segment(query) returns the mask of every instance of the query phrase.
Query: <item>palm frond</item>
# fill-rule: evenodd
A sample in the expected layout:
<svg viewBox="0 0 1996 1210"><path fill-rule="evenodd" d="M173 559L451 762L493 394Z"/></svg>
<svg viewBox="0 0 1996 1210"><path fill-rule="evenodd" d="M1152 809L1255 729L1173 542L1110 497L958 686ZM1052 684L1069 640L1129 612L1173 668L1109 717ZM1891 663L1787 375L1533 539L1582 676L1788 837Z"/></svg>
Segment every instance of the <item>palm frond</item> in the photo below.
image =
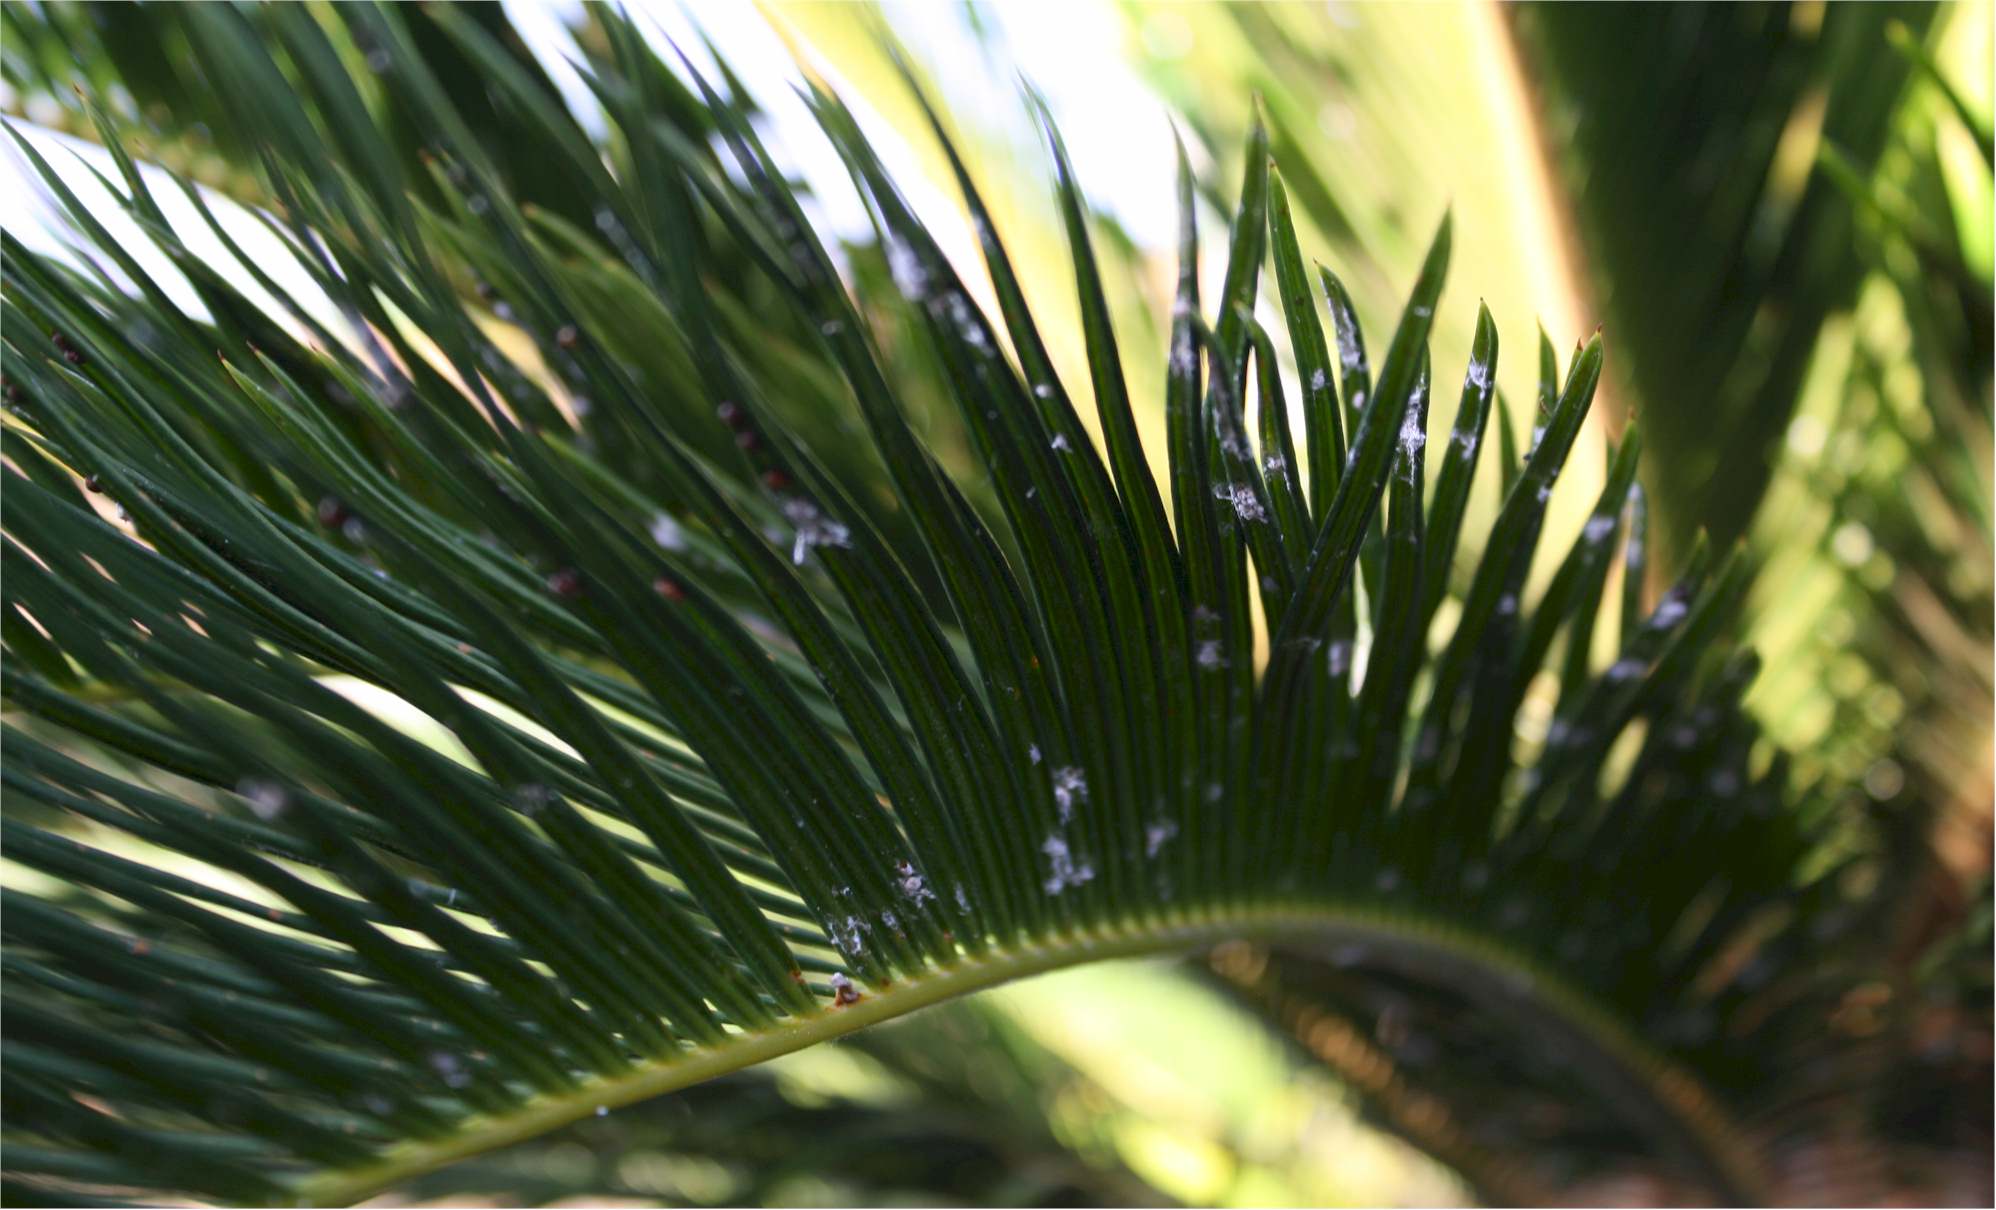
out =
<svg viewBox="0 0 1996 1210"><path fill-rule="evenodd" d="M1166 361L1169 481L1149 478L1071 166L1046 120L1105 449L1050 364L994 225L976 231L1002 315L987 318L833 93L809 98L873 214L890 276L856 296L765 147L734 84L667 70L627 21L604 11L589 78L617 133L597 145L479 19L442 7L422 17L485 82L469 112L402 8L187 7L179 18L192 60L256 162L300 284L266 315L238 287L277 268L193 256L135 164L119 159L125 206L190 283L206 314L183 310L20 140L77 227L80 268L7 244L6 743L6 1175L17 1197L347 1202L457 1160L1021 975L1111 955L1185 950L1236 937L1365 950L1381 970L1568 1045L1569 1077L1680 1180L1738 1201L1764 1188L1750 1123L1787 1089L1783 1039L1815 1029L1807 988L1839 980L1849 828L1765 748L1738 701L1755 665L1725 638L1749 571L1737 553L1692 559L1668 593L1602 600L1633 495L1634 435L1547 591L1526 599L1545 510L1602 374L1599 336L1546 376L1547 416L1487 532L1460 533L1491 404L1498 334L1482 316L1447 442L1426 448L1428 398L1454 380L1426 351L1451 252L1445 217L1378 360L1305 380L1303 448L1345 452L1301 476L1276 419L1245 410L1250 372L1268 401L1282 385L1250 313L1271 258L1287 327L1328 368L1302 257L1255 131L1214 318L1201 316L1193 207ZM948 401L986 491L943 463L902 400L931 383ZM586 200L587 229L521 192L549 173ZM1340 348L1364 348L1341 286L1323 273ZM1588 636L1620 619L1616 658L1596 665ZM1437 581L1458 549L1474 568L1460 597ZM329 299L342 324L315 321L306 295Z"/></svg>

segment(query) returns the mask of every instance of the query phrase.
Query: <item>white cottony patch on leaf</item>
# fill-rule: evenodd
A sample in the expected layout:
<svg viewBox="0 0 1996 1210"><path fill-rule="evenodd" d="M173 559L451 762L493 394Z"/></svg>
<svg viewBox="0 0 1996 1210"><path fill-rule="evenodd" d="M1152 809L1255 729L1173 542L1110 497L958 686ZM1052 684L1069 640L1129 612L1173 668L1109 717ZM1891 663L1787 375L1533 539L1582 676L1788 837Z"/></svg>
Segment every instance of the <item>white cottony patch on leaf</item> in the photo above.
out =
<svg viewBox="0 0 1996 1210"><path fill-rule="evenodd" d="M1042 382L1034 384L1033 391L1036 397L1044 399L1053 397L1054 389L1050 384Z"/></svg>
<svg viewBox="0 0 1996 1210"><path fill-rule="evenodd" d="M1246 485L1219 484L1214 487L1214 498L1230 503L1239 520L1246 522L1259 522L1266 519L1266 511L1250 486Z"/></svg>
<svg viewBox="0 0 1996 1210"><path fill-rule="evenodd" d="M673 517L661 512L654 517L649 528L649 533L653 541L662 548L677 551L685 549L687 543L684 529Z"/></svg>
<svg viewBox="0 0 1996 1210"><path fill-rule="evenodd" d="M472 1078L463 1061L456 1055L446 1051L436 1051L428 1054L425 1059L447 1086L455 1089L465 1087L470 1084Z"/></svg>
<svg viewBox="0 0 1996 1210"><path fill-rule="evenodd" d="M1032 764L1037 765L1041 762L1043 758L1041 750L1037 744L1029 744L1027 752L1029 759Z"/></svg>
<svg viewBox="0 0 1996 1210"><path fill-rule="evenodd" d="M1339 640L1331 643L1328 648L1326 658L1328 674L1334 678L1343 676L1350 668L1352 650L1350 642Z"/></svg>
<svg viewBox="0 0 1996 1210"><path fill-rule="evenodd" d="M1420 454L1427 440L1419 410L1410 408L1403 416L1402 426L1398 434L1398 445L1400 452L1401 477L1407 484L1413 484L1422 465Z"/></svg>
<svg viewBox="0 0 1996 1210"><path fill-rule="evenodd" d="M1632 658L1619 660L1609 668L1606 675L1611 681L1625 681L1641 676L1647 667L1643 661Z"/></svg>
<svg viewBox="0 0 1996 1210"><path fill-rule="evenodd" d="M1353 323L1339 323L1337 327L1336 337L1341 363L1348 373L1359 365L1363 358L1358 342L1358 335Z"/></svg>
<svg viewBox="0 0 1996 1210"><path fill-rule="evenodd" d="M1223 654L1222 644L1217 640L1202 640L1197 645L1195 651L1195 663L1202 670L1212 671L1225 667L1227 661Z"/></svg>
<svg viewBox="0 0 1996 1210"><path fill-rule="evenodd" d="M847 976L842 973L833 973L828 982L833 994L834 1005L844 1007L858 1002L861 998L860 993Z"/></svg>
<svg viewBox="0 0 1996 1210"><path fill-rule="evenodd" d="M1053 794L1063 824L1071 817L1075 804L1087 800L1088 790L1084 770L1074 766L1063 766L1054 769L1052 773Z"/></svg>
<svg viewBox="0 0 1996 1210"><path fill-rule="evenodd" d="M1147 858L1155 858L1165 844L1179 834L1176 822L1162 821L1147 826L1145 832L1145 852Z"/></svg>
<svg viewBox="0 0 1996 1210"><path fill-rule="evenodd" d="M1093 879L1095 872L1091 864L1085 863L1077 865L1065 840L1058 836L1049 836L1041 847L1049 859L1050 873L1044 885L1048 894L1058 894L1071 886L1078 886Z"/></svg>
<svg viewBox="0 0 1996 1210"><path fill-rule="evenodd" d="M527 783L516 787L514 791L514 799L523 812L533 818L552 805L559 799L556 791L547 785L539 783Z"/></svg>
<svg viewBox="0 0 1996 1210"><path fill-rule="evenodd" d="M1596 516L1590 518L1583 530L1583 537L1587 542L1596 543L1604 540L1613 530L1616 523L1612 516Z"/></svg>
<svg viewBox="0 0 1996 1210"><path fill-rule="evenodd" d="M1467 375L1468 381L1478 389L1487 389L1491 383L1491 370L1488 364L1479 360L1472 359L1469 363Z"/></svg>
<svg viewBox="0 0 1996 1210"><path fill-rule="evenodd" d="M990 346L983 327L972 308L962 294L953 291L944 298L944 309L947 317L967 343L982 351L989 351Z"/></svg>
<svg viewBox="0 0 1996 1210"><path fill-rule="evenodd" d="M958 907L963 913L968 914L972 911L971 903L963 885L959 883L954 885L954 898Z"/></svg>
<svg viewBox="0 0 1996 1210"><path fill-rule="evenodd" d="M1173 341L1170 354L1169 367L1171 373L1179 375L1189 375L1196 369L1196 361L1191 334L1189 328L1182 328Z"/></svg>
<svg viewBox="0 0 1996 1210"><path fill-rule="evenodd" d="M842 921L834 921L831 925L831 939L839 950L849 955L856 955L862 951L862 933L868 928L867 923L858 916L848 915Z"/></svg>
<svg viewBox="0 0 1996 1210"><path fill-rule="evenodd" d="M1675 594L1666 594L1659 603L1652 618L1652 625L1660 629L1670 627L1682 620L1688 610L1683 600Z"/></svg>
<svg viewBox="0 0 1996 1210"><path fill-rule="evenodd" d="M1065 434L1056 433L1051 440L1050 448L1055 451L1069 451L1072 447Z"/></svg>
<svg viewBox="0 0 1996 1210"><path fill-rule="evenodd" d="M1325 389L1328 381L1326 372L1321 367L1313 370L1309 385L1312 391L1321 391Z"/></svg>
<svg viewBox="0 0 1996 1210"><path fill-rule="evenodd" d="M887 255L891 275L897 286L907 298L918 300L926 299L929 288L929 275L920 257L911 246L902 241L896 240L888 242Z"/></svg>
<svg viewBox="0 0 1996 1210"><path fill-rule="evenodd" d="M823 516L816 506L804 499L793 497L783 501L782 512L794 528L792 552L793 563L801 566L812 548L823 546L844 547L850 545L850 531L846 525Z"/></svg>
<svg viewBox="0 0 1996 1210"><path fill-rule="evenodd" d="M288 794L281 785L263 778L249 777L240 781L236 787L237 793L246 799L252 812L261 820L270 821L282 815L289 804Z"/></svg>
<svg viewBox="0 0 1996 1210"><path fill-rule="evenodd" d="M908 862L901 862L896 865L897 883L902 894L917 905L936 898L935 892L928 887L922 875Z"/></svg>

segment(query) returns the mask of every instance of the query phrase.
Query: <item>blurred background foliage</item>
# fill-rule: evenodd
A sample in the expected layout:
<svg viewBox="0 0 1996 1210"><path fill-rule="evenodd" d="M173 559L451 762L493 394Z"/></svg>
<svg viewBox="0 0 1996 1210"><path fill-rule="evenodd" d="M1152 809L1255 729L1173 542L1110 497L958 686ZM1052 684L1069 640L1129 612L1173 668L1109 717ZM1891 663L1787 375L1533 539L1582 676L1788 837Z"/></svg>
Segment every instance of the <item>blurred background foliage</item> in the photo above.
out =
<svg viewBox="0 0 1996 1210"><path fill-rule="evenodd" d="M1391 314L1444 205L1454 208L1458 268L1435 322L1436 361L1466 358L1478 290L1511 343L1498 375L1520 444L1536 422L1534 324L1563 352L1605 324L1611 377L1549 521L1551 547L1579 526L1623 421L1642 416L1656 540L1681 552L1698 532L1746 542L1762 568L1748 625L1764 664L1749 699L1767 732L1883 837L1879 858L1857 865L1898 961L1832 1012L1824 1033L1869 1047L1867 1094L1825 1087L1835 1124L1782 1104L1757 1121L1796 1200L1986 1202L1989 1196L1991 669L1991 8L1988 3L1657 5L1142 4L926 4L702 4L644 14L697 58L704 36L745 72L784 162L800 164L862 297L888 273L872 231L786 91L800 70L825 74L852 100L919 209L963 267L973 246L940 150L892 62L897 46L935 96L1007 241L1064 380L1087 382L1050 171L1013 77L1045 89L1093 202L1114 319L1138 399L1160 398L1171 278L1170 137L1176 122L1223 229L1252 107L1259 104L1307 247L1338 268L1364 315ZM1560 1071L1556 1049L1506 1048L1473 1013L1427 990L1346 977L1361 956L1227 948L1196 964L1093 967L1007 989L616 1114L412 1184L393 1200L662 1204L1374 1204L1670 1201L1680 1195L1646 1167L1640 1148L1544 1090ZM89 138L73 84L107 95L142 155L247 206L269 207L209 88L188 73L171 7L16 2L3 6L5 109L42 130ZM522 4L469 10L590 127L592 104L560 60L599 33L581 7ZM929 382L926 437L960 471L970 460L925 356L889 312L876 323L912 404ZM589 203L528 144L504 166L523 199L585 230ZM639 291L606 279L592 326L648 331ZM688 350L656 341L643 372L663 388L692 374ZM479 75L440 38L428 48L476 116ZM806 430L835 416L799 374L791 421ZM783 311L746 294L728 321L746 331ZM1150 411L1147 449L1162 450L1162 415ZM698 140L697 109L666 115Z"/></svg>

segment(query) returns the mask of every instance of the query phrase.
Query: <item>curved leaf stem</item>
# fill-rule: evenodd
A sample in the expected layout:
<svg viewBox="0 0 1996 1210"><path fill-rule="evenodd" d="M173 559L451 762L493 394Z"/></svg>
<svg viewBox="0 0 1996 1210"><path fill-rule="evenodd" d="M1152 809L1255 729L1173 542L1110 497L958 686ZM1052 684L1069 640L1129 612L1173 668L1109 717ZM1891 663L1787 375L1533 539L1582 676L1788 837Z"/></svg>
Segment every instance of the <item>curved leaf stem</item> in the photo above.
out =
<svg viewBox="0 0 1996 1210"><path fill-rule="evenodd" d="M1765 1182L1745 1137L1696 1079L1627 1030L1609 1010L1508 943L1419 915L1348 904L1287 903L1177 916L1008 948L878 990L845 1007L832 1007L671 1060L653 1062L570 1093L537 1098L507 1115L472 1117L449 1137L400 1143L367 1165L318 1173L296 1185L295 1205L348 1205L453 1162L532 1138L582 1118L699 1083L935 1004L1025 977L1100 960L1195 952L1231 939L1313 947L1363 946L1377 965L1441 985L1508 1019L1557 1032L1575 1047L1573 1069L1629 1112L1632 1122L1660 1148L1680 1155L1705 1175L1719 1204L1766 1204Z"/></svg>

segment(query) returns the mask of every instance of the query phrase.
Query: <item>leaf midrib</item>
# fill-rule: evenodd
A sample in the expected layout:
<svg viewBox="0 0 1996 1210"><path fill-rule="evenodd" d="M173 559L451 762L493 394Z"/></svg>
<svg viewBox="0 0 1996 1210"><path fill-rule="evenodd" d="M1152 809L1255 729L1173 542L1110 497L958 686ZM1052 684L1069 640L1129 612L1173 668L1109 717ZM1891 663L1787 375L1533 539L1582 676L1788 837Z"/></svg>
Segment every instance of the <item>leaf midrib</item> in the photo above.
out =
<svg viewBox="0 0 1996 1210"><path fill-rule="evenodd" d="M451 1163L533 1138L606 1109L615 1109L743 1069L945 1001L1018 979L1095 961L1193 952L1233 939L1319 947L1360 945L1400 972L1453 989L1481 1005L1507 1004L1510 1015L1535 1018L1583 1046L1572 1067L1627 1102L1633 1096L1632 1123L1657 1146L1681 1152L1712 1184L1715 1196L1731 1204L1763 1204L1765 1183L1757 1161L1712 1094L1686 1070L1642 1041L1596 999L1504 941L1438 918L1362 905L1278 904L1178 915L1006 948L873 991L849 1006L833 1007L670 1060L655 1060L570 1092L538 1096L504 1117L474 1116L448 1137L395 1144L366 1166L320 1172L296 1184L294 1205L349 1205Z"/></svg>

